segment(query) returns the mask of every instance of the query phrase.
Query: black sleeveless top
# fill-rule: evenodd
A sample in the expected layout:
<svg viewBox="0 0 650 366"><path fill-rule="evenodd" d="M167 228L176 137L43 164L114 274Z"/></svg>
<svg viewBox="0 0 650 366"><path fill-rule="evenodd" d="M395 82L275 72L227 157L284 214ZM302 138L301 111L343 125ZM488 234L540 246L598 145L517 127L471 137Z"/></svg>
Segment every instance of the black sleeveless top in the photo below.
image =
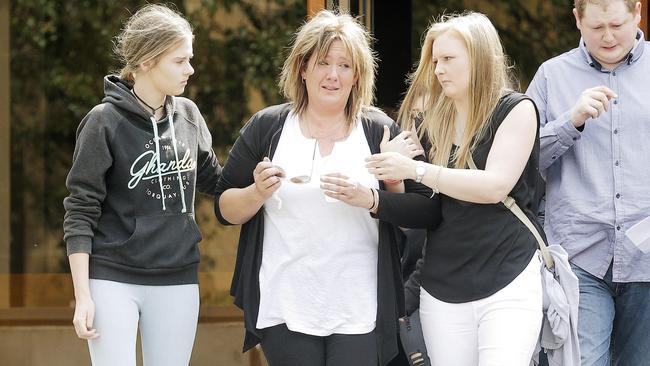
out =
<svg viewBox="0 0 650 366"><path fill-rule="evenodd" d="M445 302L456 303L472 301L488 297L507 285L524 270L536 251L537 243L534 237L523 223L501 203L495 204L478 204L459 200L440 194L442 221L437 229L429 232L424 262L421 271L421 286L434 297ZM537 225L536 215L538 206L536 191L538 187L539 131L538 127L533 149L522 174L510 194L528 217ZM488 131L472 155L478 169L484 169L489 151L497 130L509 112L521 101L528 98L522 94L513 92L502 97L491 117ZM539 117L537 123L539 128Z"/></svg>

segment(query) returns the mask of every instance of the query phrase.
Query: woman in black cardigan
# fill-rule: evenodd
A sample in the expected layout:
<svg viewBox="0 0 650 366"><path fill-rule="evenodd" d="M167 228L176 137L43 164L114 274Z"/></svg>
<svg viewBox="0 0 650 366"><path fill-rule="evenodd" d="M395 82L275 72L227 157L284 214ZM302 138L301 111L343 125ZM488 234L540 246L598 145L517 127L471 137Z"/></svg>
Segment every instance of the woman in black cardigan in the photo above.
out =
<svg viewBox="0 0 650 366"><path fill-rule="evenodd" d="M260 343L270 365L384 365L397 354L397 318L404 314L403 294L394 226L374 219L368 211L377 205L376 190L405 191L402 181L383 182L377 180L365 170L365 157L381 151L396 151L411 157L422 153L405 132L397 135L398 129L391 119L371 105L376 64L365 29L349 15L322 11L300 28L282 71L280 87L290 103L267 108L255 114L242 130L231 151L218 186L214 212L223 224L242 224L237 260L231 291L237 305L243 309L246 329L244 351Z"/></svg>

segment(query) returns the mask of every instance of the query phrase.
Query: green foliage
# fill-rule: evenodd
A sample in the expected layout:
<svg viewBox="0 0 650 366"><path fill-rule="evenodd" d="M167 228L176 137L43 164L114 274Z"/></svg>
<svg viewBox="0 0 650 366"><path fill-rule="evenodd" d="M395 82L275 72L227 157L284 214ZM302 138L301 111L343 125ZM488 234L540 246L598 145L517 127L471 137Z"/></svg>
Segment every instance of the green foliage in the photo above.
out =
<svg viewBox="0 0 650 366"><path fill-rule="evenodd" d="M67 1L49 0L12 0L10 6L11 81L12 197L12 235L15 242L21 243L23 234L31 230L29 224L44 225L45 232L60 238L63 214L62 200L68 193L64 184L74 149L76 129L83 116L103 98L103 76L117 71L121 66L112 51L114 38L119 32L125 20L140 7L151 1L135 0L106 1L86 0ZM280 102L276 82L282 62L282 49L289 43L291 35L304 18L306 11L303 1L277 0L273 1L219 0L165 1L185 13L195 29L194 64L196 70L186 94L197 103L210 127L215 148L224 151L233 143L240 127L251 114L249 98L252 90L260 94L259 104L265 105ZM235 25L227 27L218 19L224 19ZM238 20L233 22L233 14L237 14Z"/></svg>
<svg viewBox="0 0 650 366"><path fill-rule="evenodd" d="M510 0L492 1L470 0L442 0L438 1L422 0L413 0L412 53L415 63L418 60L424 33L429 23L443 14L457 13L466 10L478 11L487 15L498 30L507 54L515 65L517 76L524 90L543 61L577 46L580 32L576 29L572 13L572 0Z"/></svg>
<svg viewBox="0 0 650 366"><path fill-rule="evenodd" d="M112 52L113 40L130 14L148 1L140 0L101 1L93 0L60 1L56 0L11 0L11 42L12 236L14 242L27 246L21 239L23 234L31 230L33 224L43 225L46 232L60 239L63 214L62 200L68 193L63 183L71 163L77 125L84 116L103 96L103 76L121 68ZM196 72L190 81L187 94L200 108L212 132L214 147L223 152L233 143L240 127L257 107L281 102L277 86L278 75L292 34L306 17L305 1L297 0L177 0L168 2L187 15L195 30L194 57L193 62ZM439 1L413 0L413 56L417 61L421 36L432 17L443 13L471 9L484 12L493 20L503 39L507 52L517 63L520 78L526 85L541 61L576 45L578 37L570 11L570 0L527 1L507 0L495 2L472 0L445 0Z"/></svg>
<svg viewBox="0 0 650 366"><path fill-rule="evenodd" d="M283 0L259 2L243 1L227 1L203 0L200 12L190 13L192 23L198 25L195 30L195 79L189 89L189 96L200 106L213 135L214 145L222 147L228 146L233 143L242 124L254 111L249 110L249 97L252 90L260 94L264 105L280 103L282 99L278 92L277 82L284 58L282 52L288 45L293 34L304 18L306 12L304 2ZM228 18L232 14L245 14L245 22L234 26L228 27L220 23L220 19ZM227 13L219 17L218 13Z"/></svg>
<svg viewBox="0 0 650 366"><path fill-rule="evenodd" d="M64 184L71 160L77 125L90 108L101 100L103 92L102 75L119 67L112 53L112 37L119 32L122 21L130 14L127 9L135 9L145 1L100 2L92 1L13 0L10 7L11 14L10 35L11 84L12 199L20 205L12 205L12 240L20 241L25 232L34 231L33 225L39 225L37 232L60 232L63 215L62 199L68 194ZM41 243L45 238L33 238Z"/></svg>

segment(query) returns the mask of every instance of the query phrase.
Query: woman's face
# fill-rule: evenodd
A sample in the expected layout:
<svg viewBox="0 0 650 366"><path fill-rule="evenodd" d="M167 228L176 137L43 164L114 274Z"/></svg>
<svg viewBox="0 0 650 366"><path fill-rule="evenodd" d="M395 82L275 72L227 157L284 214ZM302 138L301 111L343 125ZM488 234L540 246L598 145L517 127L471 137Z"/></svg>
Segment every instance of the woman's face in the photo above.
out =
<svg viewBox="0 0 650 366"><path fill-rule="evenodd" d="M187 38L173 46L164 53L149 71L150 79L155 89L166 95L179 95L183 93L189 78L194 72L194 70L190 63L193 53L192 42L190 38Z"/></svg>
<svg viewBox="0 0 650 366"><path fill-rule="evenodd" d="M435 74L440 84L445 95L454 100L466 98L469 86L470 72L470 63L468 51L463 41L454 32L446 32L436 38L433 43L432 52L432 59L435 70Z"/></svg>
<svg viewBox="0 0 650 366"><path fill-rule="evenodd" d="M318 60L316 54L312 55L308 62L307 67L301 74L306 86L308 97L308 103L313 106L316 105L329 109L334 108L344 110L353 85L356 81L352 65L352 58L341 40L335 40L332 43L324 59Z"/></svg>

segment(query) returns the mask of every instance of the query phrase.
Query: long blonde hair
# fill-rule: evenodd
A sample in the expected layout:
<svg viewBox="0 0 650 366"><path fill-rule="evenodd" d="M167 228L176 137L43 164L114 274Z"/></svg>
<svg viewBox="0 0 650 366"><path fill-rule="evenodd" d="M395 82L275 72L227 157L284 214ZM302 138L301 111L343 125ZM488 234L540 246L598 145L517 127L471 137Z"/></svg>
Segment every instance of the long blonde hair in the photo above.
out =
<svg viewBox="0 0 650 366"><path fill-rule="evenodd" d="M444 16L428 28L422 49L419 63L416 71L409 76L409 88L400 108L397 119L404 129L411 129L414 123L411 111L415 109L419 98L425 98L423 122L419 129L420 136L427 134L432 147L429 153L429 160L435 164L447 166L451 159L457 168L465 167L470 153L487 133L489 119L499 100L507 90L512 88L513 80L509 74L509 66L496 30L487 17L481 13L467 12L467 13ZM435 65L432 60L433 43L436 38L446 32L452 32L462 40L467 48L469 56L470 73L467 99L469 107L467 121L460 148L450 157L454 139L456 111L453 101L443 93L442 88L435 74Z"/></svg>
<svg viewBox="0 0 650 366"><path fill-rule="evenodd" d="M376 65L375 55L370 47L371 38L365 28L349 15L344 13L336 14L327 10L322 10L315 15L300 28L295 35L290 53L284 63L279 82L279 86L284 96L293 103L296 112L300 117L305 112L308 104L307 90L300 73L307 68L311 56L315 54L318 60L324 59L332 43L337 40L341 41L350 55L354 74L357 79L350 93L345 109L346 120L350 125L365 108L371 107L374 97L374 88Z"/></svg>

